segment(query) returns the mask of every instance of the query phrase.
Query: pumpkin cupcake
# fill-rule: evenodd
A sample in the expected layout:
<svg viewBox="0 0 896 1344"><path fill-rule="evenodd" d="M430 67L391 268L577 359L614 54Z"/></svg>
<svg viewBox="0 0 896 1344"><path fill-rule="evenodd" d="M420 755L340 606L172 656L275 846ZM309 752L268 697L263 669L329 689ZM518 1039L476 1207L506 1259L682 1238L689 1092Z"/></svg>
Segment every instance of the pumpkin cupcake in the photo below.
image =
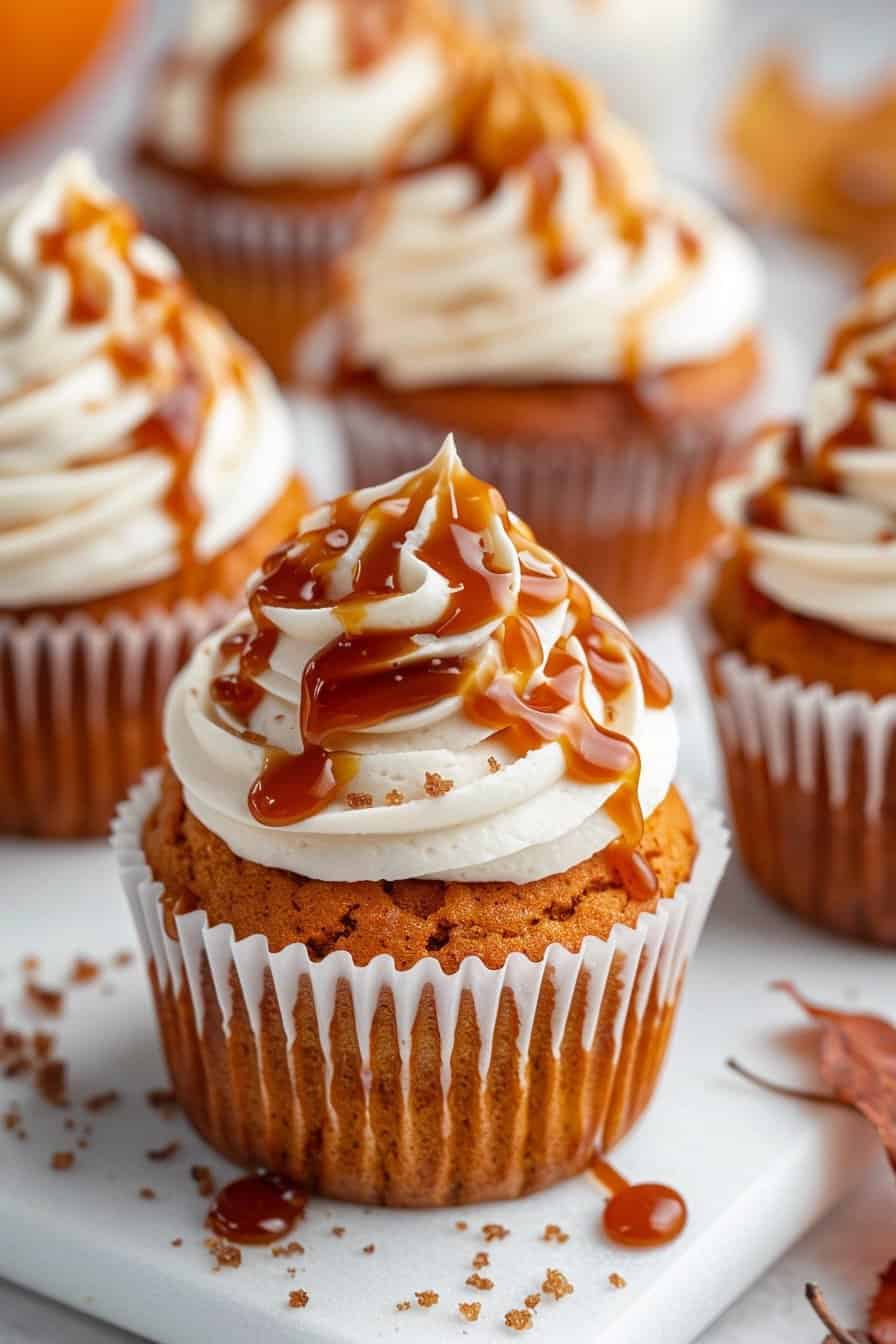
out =
<svg viewBox="0 0 896 1344"><path fill-rule="evenodd" d="M330 264L356 234L364 187L382 169L396 137L426 104L443 94L469 36L446 0L282 0L262 6L247 0L193 0L184 36L162 66L151 92L139 159L138 190L146 218L179 255L202 296L219 306L267 358L281 378L294 376L296 341L329 296ZM423 159L439 146L419 146Z"/></svg>
<svg viewBox="0 0 896 1344"><path fill-rule="evenodd" d="M896 946L896 397L896 264L875 272L834 336L824 368L813 385L803 423L772 427L760 436L755 472L718 489L719 517L736 531L734 545L717 567L698 629L721 735L736 829L745 862L761 886L784 906L836 932Z"/></svg>
<svg viewBox="0 0 896 1344"><path fill-rule="evenodd" d="M86 157L70 154L39 179L0 199L0 823L1 831L63 836L103 834L124 791L161 755L161 705L168 683L197 641L229 615L245 577L301 511L304 493L292 477L288 420L269 374L220 319L193 299L169 253L141 232L136 217L98 181Z"/></svg>
<svg viewBox="0 0 896 1344"><path fill-rule="evenodd" d="M481 56L476 72L459 85L450 107L453 141L441 166L384 186L379 207L346 266L348 330L336 391L357 482L364 485L421 464L451 427L470 468L495 481L510 506L529 519L543 543L558 550L627 617L657 608L668 600L716 531L707 496L711 483L738 463L738 437L759 381L760 358L755 327L762 285L759 264L748 242L711 209L691 196L659 186L647 155L632 135L598 108L587 85L517 48L496 45Z"/></svg>
<svg viewBox="0 0 896 1344"><path fill-rule="evenodd" d="M433 462L395 482L345 496L308 517L250 581L248 610L199 649L169 695L165 725L170 764L140 785L120 812L115 837L122 875L143 942L173 1084L189 1117L211 1144L239 1163L288 1174L309 1189L360 1202L436 1205L520 1195L583 1169L596 1142L612 1147L648 1104L664 1056L685 971L727 856L720 817L703 806L691 813L674 785L678 739L668 685L602 599L539 545L494 489L465 472L449 439Z"/></svg>

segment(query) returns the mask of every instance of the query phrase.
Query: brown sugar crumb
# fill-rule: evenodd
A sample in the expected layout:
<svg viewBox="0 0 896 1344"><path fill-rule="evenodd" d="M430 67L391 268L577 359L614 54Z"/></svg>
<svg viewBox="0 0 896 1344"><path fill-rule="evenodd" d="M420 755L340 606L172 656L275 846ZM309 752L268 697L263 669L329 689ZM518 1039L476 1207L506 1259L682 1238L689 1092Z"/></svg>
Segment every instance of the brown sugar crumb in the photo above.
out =
<svg viewBox="0 0 896 1344"><path fill-rule="evenodd" d="M556 1269L548 1269L542 1287L544 1293L554 1297L558 1301L563 1297L574 1292L573 1286L562 1272Z"/></svg>
<svg viewBox="0 0 896 1344"><path fill-rule="evenodd" d="M541 1302L541 1294L536 1292L526 1296L524 1300L524 1306L529 1309L533 1310L537 1309Z"/></svg>
<svg viewBox="0 0 896 1344"><path fill-rule="evenodd" d="M3 1127L7 1132L11 1132L17 1129L21 1121L21 1113L12 1106L8 1111L4 1112L2 1119Z"/></svg>
<svg viewBox="0 0 896 1344"><path fill-rule="evenodd" d="M211 1198L215 1192L215 1182L210 1167L202 1165L195 1165L191 1167L190 1174L197 1187L197 1193L203 1198Z"/></svg>
<svg viewBox="0 0 896 1344"><path fill-rule="evenodd" d="M3 1072L3 1076L8 1079L14 1079L30 1071L31 1067L30 1061L22 1057L6 1065Z"/></svg>
<svg viewBox="0 0 896 1344"><path fill-rule="evenodd" d="M115 954L111 963L113 967L120 968L124 968L131 965L135 958L133 951L125 949Z"/></svg>
<svg viewBox="0 0 896 1344"><path fill-rule="evenodd" d="M297 1271L294 1266L288 1266L286 1272L288 1277L293 1278L296 1276Z"/></svg>
<svg viewBox="0 0 896 1344"><path fill-rule="evenodd" d="M117 1105L120 1101L120 1095L117 1091L109 1090L104 1092L96 1094L86 1100L84 1104L86 1110L92 1113L99 1113Z"/></svg>
<svg viewBox="0 0 896 1344"><path fill-rule="evenodd" d="M428 1309L438 1304L439 1300L439 1294L432 1290L425 1290L414 1293L419 1306L425 1309Z"/></svg>
<svg viewBox="0 0 896 1344"><path fill-rule="evenodd" d="M205 1242L206 1247L216 1262L213 1268L213 1272L217 1272L223 1269L234 1269L240 1267L242 1260L242 1254L240 1248L220 1238L210 1237Z"/></svg>
<svg viewBox="0 0 896 1344"><path fill-rule="evenodd" d="M172 1247L178 1248L183 1245L183 1239L180 1237L178 1237L173 1239L170 1243Z"/></svg>
<svg viewBox="0 0 896 1344"><path fill-rule="evenodd" d="M146 1092L146 1103L153 1109L160 1111L166 1119L171 1117L178 1108L177 1098L174 1092L169 1089L156 1088Z"/></svg>
<svg viewBox="0 0 896 1344"><path fill-rule="evenodd" d="M35 1076L35 1086L42 1099L49 1104L55 1106L67 1106L66 1066L63 1060L52 1060L46 1062L39 1067Z"/></svg>
<svg viewBox="0 0 896 1344"><path fill-rule="evenodd" d="M461 1220L455 1222L455 1230L460 1231L464 1231L468 1230L468 1222Z"/></svg>
<svg viewBox="0 0 896 1344"><path fill-rule="evenodd" d="M425 772L425 776L424 791L426 795L433 798L443 796L452 790L454 786L454 780L446 779L436 772Z"/></svg>
<svg viewBox="0 0 896 1344"><path fill-rule="evenodd" d="M492 1280L482 1276L477 1273L472 1273L465 1281L466 1285L471 1287L479 1291L489 1291L494 1288L494 1284Z"/></svg>
<svg viewBox="0 0 896 1344"><path fill-rule="evenodd" d="M369 793L351 792L346 795L346 803L349 808L355 810L373 807L373 795Z"/></svg>
<svg viewBox="0 0 896 1344"><path fill-rule="evenodd" d="M375 1245L371 1243L363 1247L363 1253L366 1255L372 1255L375 1251Z"/></svg>
<svg viewBox="0 0 896 1344"><path fill-rule="evenodd" d="M401 1312L409 1311L411 1308L411 1302L406 1300L396 1303L395 1308L396 1311Z"/></svg>
<svg viewBox="0 0 896 1344"><path fill-rule="evenodd" d="M399 789L391 789L385 796L385 803L389 806L396 806L405 803L405 796Z"/></svg>
<svg viewBox="0 0 896 1344"><path fill-rule="evenodd" d="M68 1171L74 1164L76 1159L74 1153L69 1151L61 1151L53 1154L50 1165L53 1170L58 1171Z"/></svg>
<svg viewBox="0 0 896 1344"><path fill-rule="evenodd" d="M479 1319L481 1308L481 1304L477 1302L463 1303L458 1303L458 1310L462 1317L469 1322L474 1323Z"/></svg>
<svg viewBox="0 0 896 1344"><path fill-rule="evenodd" d="M306 1307L309 1301L309 1294L303 1289L298 1289L290 1292L288 1302L290 1308L298 1309Z"/></svg>
<svg viewBox="0 0 896 1344"><path fill-rule="evenodd" d="M78 1149L83 1150L87 1150L90 1146L88 1142L85 1138L82 1138L77 1141L77 1145Z"/></svg>
<svg viewBox="0 0 896 1344"><path fill-rule="evenodd" d="M70 970L68 978L73 985L82 985L90 983L99 977L101 969L98 964L86 958L79 957L75 959Z"/></svg>
<svg viewBox="0 0 896 1344"><path fill-rule="evenodd" d="M285 1245L271 1247L271 1253L274 1258L286 1258L291 1256L304 1254L304 1248L298 1241L292 1241Z"/></svg>
<svg viewBox="0 0 896 1344"><path fill-rule="evenodd" d="M544 1228L543 1240L546 1242L552 1242L560 1244L565 1244L569 1239L569 1235L562 1230L560 1226L553 1224L549 1224Z"/></svg>
<svg viewBox="0 0 896 1344"><path fill-rule="evenodd" d="M334 1226L331 1230L331 1235L337 1238L342 1238L345 1234L346 1230L344 1226Z"/></svg>
<svg viewBox="0 0 896 1344"><path fill-rule="evenodd" d="M33 1034L31 1041L31 1045L33 1053L36 1059L40 1061L48 1060L52 1054L57 1039L50 1033L38 1031Z"/></svg>
<svg viewBox="0 0 896 1344"><path fill-rule="evenodd" d="M37 1011L49 1016L61 1016L64 1002L64 997L61 991L53 990L40 985L33 981L29 981L25 987L25 997L30 1006Z"/></svg>
<svg viewBox="0 0 896 1344"><path fill-rule="evenodd" d="M156 1191L150 1187L142 1187L139 1191L139 1197L143 1200L155 1200L157 1197Z"/></svg>
<svg viewBox="0 0 896 1344"><path fill-rule="evenodd" d="M518 1332L522 1332L532 1328L533 1320L532 1312L527 1309L514 1309L506 1313L504 1319L505 1323L508 1328Z"/></svg>
<svg viewBox="0 0 896 1344"><path fill-rule="evenodd" d="M616 1289L622 1289L627 1286L627 1282L624 1277L615 1272L609 1275L608 1279L609 1285Z"/></svg>
<svg viewBox="0 0 896 1344"><path fill-rule="evenodd" d="M21 969L24 974L29 975L34 973L40 968L40 958L35 955L30 955L23 958L21 965Z"/></svg>
<svg viewBox="0 0 896 1344"><path fill-rule="evenodd" d="M175 1156L180 1150L181 1144L177 1141L173 1141L168 1144L158 1149L153 1149L147 1150L146 1155L147 1159L154 1162L161 1162L169 1160Z"/></svg>
<svg viewBox="0 0 896 1344"><path fill-rule="evenodd" d="M487 1224L482 1227L482 1233L487 1243L496 1240L502 1240L511 1234L508 1229L499 1224Z"/></svg>
<svg viewBox="0 0 896 1344"><path fill-rule="evenodd" d="M487 1252L481 1251L474 1256L472 1263L473 1268L477 1270L489 1266L490 1261Z"/></svg>

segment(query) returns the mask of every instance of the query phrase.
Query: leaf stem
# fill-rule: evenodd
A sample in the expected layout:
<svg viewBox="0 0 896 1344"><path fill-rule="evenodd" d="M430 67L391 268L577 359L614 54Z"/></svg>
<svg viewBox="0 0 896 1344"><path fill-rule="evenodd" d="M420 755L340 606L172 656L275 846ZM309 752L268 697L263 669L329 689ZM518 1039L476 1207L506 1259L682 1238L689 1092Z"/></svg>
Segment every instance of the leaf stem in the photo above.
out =
<svg viewBox="0 0 896 1344"><path fill-rule="evenodd" d="M821 1289L815 1283L806 1283L805 1294L808 1301L818 1317L829 1331L832 1339L838 1344L861 1344L861 1337L843 1329L833 1316L827 1304Z"/></svg>
<svg viewBox="0 0 896 1344"><path fill-rule="evenodd" d="M765 1078L742 1065L736 1059L728 1058L725 1065L739 1076L757 1086L781 1096L815 1103L842 1106L849 1105L845 1101L828 1093L806 1090L778 1083Z"/></svg>

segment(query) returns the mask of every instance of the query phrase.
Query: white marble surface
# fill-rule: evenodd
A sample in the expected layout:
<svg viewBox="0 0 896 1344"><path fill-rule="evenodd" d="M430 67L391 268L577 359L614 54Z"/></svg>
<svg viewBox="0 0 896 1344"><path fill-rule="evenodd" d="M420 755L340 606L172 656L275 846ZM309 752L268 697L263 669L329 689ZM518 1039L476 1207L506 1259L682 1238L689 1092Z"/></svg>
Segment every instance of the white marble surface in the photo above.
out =
<svg viewBox="0 0 896 1344"><path fill-rule="evenodd" d="M824 1333L803 1301L803 1286L808 1278L819 1280L846 1324L860 1324L877 1273L896 1250L896 1183L882 1160L868 1175L860 1190L808 1235L707 1331L701 1344L760 1344L773 1340L788 1344L819 1344ZM775 30L795 33L826 81L843 88L879 64L893 30L892 0L862 0L846 8L832 0L794 0L776 4L769 0L746 5L730 0L735 35L712 75L706 71L706 106L709 110L734 63ZM62 145L86 141L95 147L103 161L113 165L139 96L140 77L183 8L183 0L138 4L136 15L119 40L114 60L106 60L103 83L88 97L70 97L40 133L0 152L0 187L38 168ZM848 285L847 273L825 255L780 238L762 240L769 267L771 304L776 326L796 337L807 362L817 353L833 314ZM110 1344L133 1337L14 1286L0 1283L0 1344ZM677 142L675 157L684 170L725 198L728 186L715 173L710 139L703 139L700 159L693 156L699 142L692 129ZM768 1142L775 1143L774 1113L769 1113ZM655 1338L662 1340L662 1322L658 1320Z"/></svg>

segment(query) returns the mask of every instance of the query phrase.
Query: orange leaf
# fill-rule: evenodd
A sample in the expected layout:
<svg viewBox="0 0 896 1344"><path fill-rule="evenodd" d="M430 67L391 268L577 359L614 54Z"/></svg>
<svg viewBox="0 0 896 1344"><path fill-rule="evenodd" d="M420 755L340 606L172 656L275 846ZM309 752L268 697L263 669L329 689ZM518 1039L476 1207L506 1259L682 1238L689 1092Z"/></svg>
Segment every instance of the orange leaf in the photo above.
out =
<svg viewBox="0 0 896 1344"><path fill-rule="evenodd" d="M893 1261L881 1276L877 1292L871 1304L869 1322L873 1344L896 1344L896 1261Z"/></svg>
<svg viewBox="0 0 896 1344"><path fill-rule="evenodd" d="M805 999L791 982L779 982L772 987L787 992L821 1027L820 1067L824 1081L838 1099L854 1107L877 1129L892 1164L896 1170L896 1028L884 1019L870 1015L825 1009ZM892 1318L892 1333L881 1337L880 1344L896 1344L896 1311ZM896 1271L894 1271L893 1298L896 1304Z"/></svg>

